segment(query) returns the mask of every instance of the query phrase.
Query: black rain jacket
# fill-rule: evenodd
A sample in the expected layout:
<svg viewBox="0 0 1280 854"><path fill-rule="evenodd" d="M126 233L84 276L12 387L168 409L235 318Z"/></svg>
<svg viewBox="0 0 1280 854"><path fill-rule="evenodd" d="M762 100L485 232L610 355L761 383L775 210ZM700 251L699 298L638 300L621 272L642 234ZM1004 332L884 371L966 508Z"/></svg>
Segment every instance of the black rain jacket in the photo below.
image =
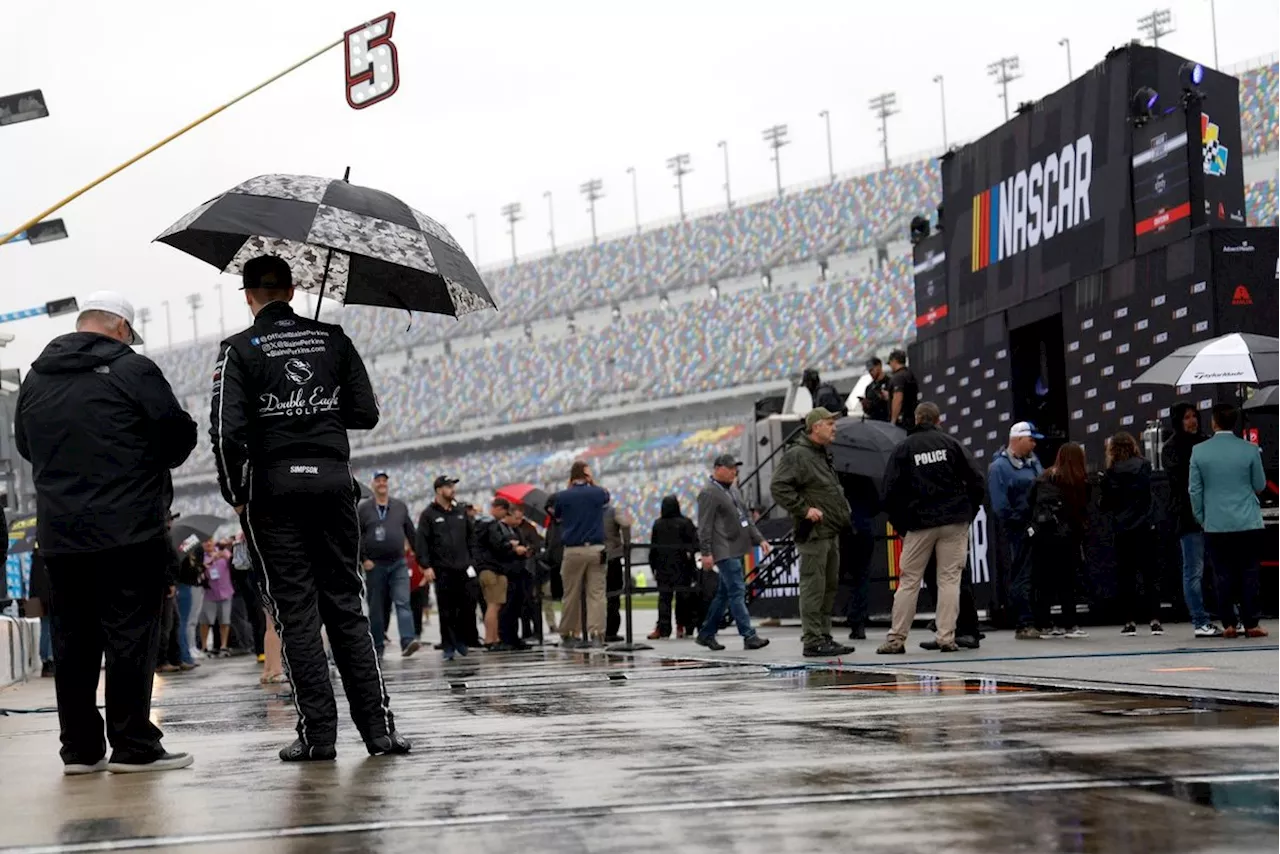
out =
<svg viewBox="0 0 1280 854"><path fill-rule="evenodd" d="M15 441L20 455L32 463L37 502L37 538L44 555L90 552L136 544L166 535L169 507L173 493L170 471L183 463L195 446L197 429L194 421L181 406L157 364L118 341L94 332L75 332L54 338L35 361L21 388L16 406Z"/></svg>
<svg viewBox="0 0 1280 854"><path fill-rule="evenodd" d="M462 505L456 502L451 509L445 509L433 500L419 517L415 542L415 554L421 567L434 569L438 573L451 570L463 571L476 564L476 526Z"/></svg>
<svg viewBox="0 0 1280 854"><path fill-rule="evenodd" d="M960 523L969 524L975 516L984 496L983 479L966 450L957 440L932 425L919 425L897 446L888 463L883 486L883 505L895 530L902 533Z"/></svg>
<svg viewBox="0 0 1280 854"><path fill-rule="evenodd" d="M262 308L250 328L223 341L214 371L210 431L219 482L225 500L234 507L248 503L253 487L273 497L357 489L349 468L348 429L367 430L377 426L380 410L366 369L355 347L341 327L297 315L286 302L274 302Z"/></svg>

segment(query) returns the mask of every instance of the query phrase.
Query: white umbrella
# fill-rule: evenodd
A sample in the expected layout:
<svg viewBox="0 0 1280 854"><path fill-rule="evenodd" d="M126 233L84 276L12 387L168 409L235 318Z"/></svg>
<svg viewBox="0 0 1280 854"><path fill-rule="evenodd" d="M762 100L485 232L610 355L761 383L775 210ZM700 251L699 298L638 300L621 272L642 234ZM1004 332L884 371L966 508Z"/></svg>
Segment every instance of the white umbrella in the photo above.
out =
<svg viewBox="0 0 1280 854"><path fill-rule="evenodd" d="M1276 382L1280 363L1280 342L1276 337L1237 333L1230 334L1181 347L1151 367L1136 379L1135 383L1169 386L1231 384L1264 384Z"/></svg>

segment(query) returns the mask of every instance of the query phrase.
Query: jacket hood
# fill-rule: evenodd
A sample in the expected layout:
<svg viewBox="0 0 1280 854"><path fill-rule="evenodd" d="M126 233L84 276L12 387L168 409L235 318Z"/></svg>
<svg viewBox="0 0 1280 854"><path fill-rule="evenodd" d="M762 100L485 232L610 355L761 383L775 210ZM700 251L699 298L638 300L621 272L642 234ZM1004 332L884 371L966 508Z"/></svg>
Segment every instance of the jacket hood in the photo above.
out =
<svg viewBox="0 0 1280 854"><path fill-rule="evenodd" d="M1117 473L1126 474L1135 474L1139 472L1148 461L1143 457L1139 456L1120 461L1116 463L1112 466L1112 470Z"/></svg>
<svg viewBox="0 0 1280 854"><path fill-rule="evenodd" d="M74 332L54 338L32 364L32 369L43 374L60 374L79 373L97 369L134 352L130 347L116 340L97 333L87 332Z"/></svg>
<svg viewBox="0 0 1280 854"><path fill-rule="evenodd" d="M1189 434L1183 430L1182 423L1185 413L1189 410L1196 410L1195 404L1185 401L1179 401L1171 405L1169 419L1169 426L1172 432L1172 436L1175 438L1182 436L1192 437L1199 434Z"/></svg>
<svg viewBox="0 0 1280 854"><path fill-rule="evenodd" d="M681 515L679 501L676 495L668 495L663 498L661 502L661 518L668 519L677 518Z"/></svg>

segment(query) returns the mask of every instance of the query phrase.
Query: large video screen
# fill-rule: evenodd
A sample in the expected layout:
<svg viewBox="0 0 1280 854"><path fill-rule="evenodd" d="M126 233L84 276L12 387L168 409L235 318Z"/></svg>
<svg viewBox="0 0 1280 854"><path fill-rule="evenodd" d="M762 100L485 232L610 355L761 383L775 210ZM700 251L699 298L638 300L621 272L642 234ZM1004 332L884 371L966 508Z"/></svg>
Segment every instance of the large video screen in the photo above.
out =
<svg viewBox="0 0 1280 854"><path fill-rule="evenodd" d="M913 268L916 303L916 326L918 335L926 334L935 329L945 328L949 311L946 274L945 240L942 234L934 234L913 246Z"/></svg>
<svg viewBox="0 0 1280 854"><path fill-rule="evenodd" d="M1182 110L1176 109L1171 113L1158 117L1134 131L1132 167L1135 250L1141 254L1187 236L1191 228L1191 189L1190 185L1187 116Z"/></svg>

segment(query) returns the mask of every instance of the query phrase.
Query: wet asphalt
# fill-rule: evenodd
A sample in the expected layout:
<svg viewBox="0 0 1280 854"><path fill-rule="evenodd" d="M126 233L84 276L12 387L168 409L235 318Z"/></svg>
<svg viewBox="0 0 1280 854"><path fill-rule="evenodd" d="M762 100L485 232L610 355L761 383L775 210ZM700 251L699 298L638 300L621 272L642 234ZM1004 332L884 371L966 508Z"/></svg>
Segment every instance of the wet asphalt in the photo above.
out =
<svg viewBox="0 0 1280 854"><path fill-rule="evenodd" d="M295 717L286 686L260 687L252 659L211 660L191 674L157 678L154 713L170 749L195 753L194 767L164 774L65 778L60 773L51 679L1 691L0 851L397 852L850 851L1276 851L1278 842L1276 646L1267 640L1200 646L1180 637L1051 641L1031 647L994 632L980 650L951 658L919 650L891 660L871 654L873 639L841 663L800 659L796 629L762 629L775 643L751 654L729 637L724 653L710 653L686 641L666 641L633 655L560 651L471 655L447 665L428 649L409 659L389 656L384 665L399 727L416 745L410 757L370 758L345 718L336 763L300 766L279 763L274 751L291 739Z"/></svg>

